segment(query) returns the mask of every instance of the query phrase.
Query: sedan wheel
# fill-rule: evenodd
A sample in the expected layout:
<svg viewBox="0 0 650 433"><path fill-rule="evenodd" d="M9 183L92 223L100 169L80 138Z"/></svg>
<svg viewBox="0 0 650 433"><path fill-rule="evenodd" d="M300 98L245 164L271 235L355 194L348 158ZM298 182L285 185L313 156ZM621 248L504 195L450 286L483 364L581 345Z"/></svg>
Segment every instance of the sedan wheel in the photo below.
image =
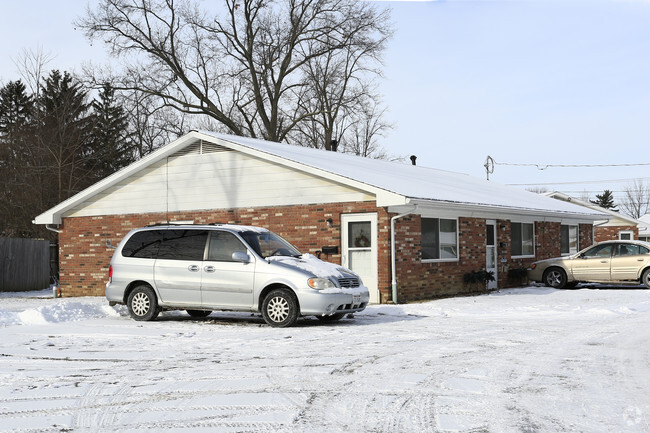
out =
<svg viewBox="0 0 650 433"><path fill-rule="evenodd" d="M644 271L642 278L642 282L646 287L646 288L650 289L650 269L648 269Z"/></svg>
<svg viewBox="0 0 650 433"><path fill-rule="evenodd" d="M547 286L552 287L557 289L561 289L565 286L567 282L567 278L565 273L562 269L556 268L551 268L545 272L543 278L544 282Z"/></svg>

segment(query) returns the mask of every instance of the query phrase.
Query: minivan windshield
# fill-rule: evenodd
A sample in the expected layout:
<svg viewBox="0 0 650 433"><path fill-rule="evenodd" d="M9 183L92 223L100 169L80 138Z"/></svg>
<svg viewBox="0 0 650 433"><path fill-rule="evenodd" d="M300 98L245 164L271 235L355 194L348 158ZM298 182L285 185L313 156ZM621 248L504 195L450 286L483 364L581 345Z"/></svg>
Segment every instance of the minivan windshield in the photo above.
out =
<svg viewBox="0 0 650 433"><path fill-rule="evenodd" d="M273 232L265 231L248 231L239 233L242 237L254 251L264 258L275 256L285 256L300 257L301 255L297 248Z"/></svg>

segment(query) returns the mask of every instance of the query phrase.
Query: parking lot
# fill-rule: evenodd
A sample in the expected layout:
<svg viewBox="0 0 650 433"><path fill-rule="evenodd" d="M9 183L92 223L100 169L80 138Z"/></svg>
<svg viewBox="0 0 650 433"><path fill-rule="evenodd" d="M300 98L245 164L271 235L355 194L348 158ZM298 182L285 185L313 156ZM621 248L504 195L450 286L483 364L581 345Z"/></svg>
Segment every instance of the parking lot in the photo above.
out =
<svg viewBox="0 0 650 433"><path fill-rule="evenodd" d="M193 319L182 312L164 312L156 322L131 321L124 307L109 307L103 298L73 298L59 299L11 294L0 297L0 427L4 431L163 431L276 432L638 432L650 430L650 345L650 291L637 288L586 288L560 291L539 287L505 290L484 296L446 299L407 305L378 305L335 324L325 324L313 319L302 319L295 327L278 329L267 326L259 316L243 313L215 313L204 319Z"/></svg>

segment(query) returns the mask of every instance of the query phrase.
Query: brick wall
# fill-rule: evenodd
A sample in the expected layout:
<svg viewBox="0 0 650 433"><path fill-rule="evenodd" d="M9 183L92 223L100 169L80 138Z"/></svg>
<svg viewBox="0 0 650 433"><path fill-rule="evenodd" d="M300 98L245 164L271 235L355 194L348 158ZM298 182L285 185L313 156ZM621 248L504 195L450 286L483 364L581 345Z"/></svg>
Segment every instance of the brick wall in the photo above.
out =
<svg viewBox="0 0 650 433"><path fill-rule="evenodd" d="M214 222L262 226L280 234L298 247L301 251L314 254L324 246L341 246L341 214L376 212L378 217L378 284L381 302L392 301L390 242L390 218L395 215L370 203L340 203L294 206L171 213L169 221L192 221L197 224ZM421 263L421 219L419 215L408 215L396 221L397 280L399 303L485 291L484 285L465 283L464 274L485 269L486 259L486 220L478 218L458 218L459 244L459 260L451 262ZM110 260L114 250L106 247L107 239L115 246L131 229L167 221L166 213L116 215L92 217L65 218L59 235L60 279L63 296L103 296ZM533 261L560 255L560 223L536 222L535 227L536 258L512 259L510 251L511 243L510 220L497 220L498 284L499 288L519 286L527 282L520 277L514 278L510 271L528 267ZM580 225L580 249L591 244L591 225ZM324 261L341 264L341 254L320 256ZM333 221L330 227L326 222L330 217Z"/></svg>
<svg viewBox="0 0 650 433"><path fill-rule="evenodd" d="M638 226L605 226L603 227L594 227L594 232L595 242L600 242L608 240L619 240L619 231L629 231L633 232L633 239L638 239Z"/></svg>
<svg viewBox="0 0 650 433"><path fill-rule="evenodd" d="M421 259L421 217L417 215L409 215L396 221L396 232L397 268L398 302L405 302L449 296L480 291L484 291L484 287L465 283L463 279L465 274L474 271L478 271L485 268L486 258L486 228L484 219L458 218L459 242L459 261L423 263Z"/></svg>
<svg viewBox="0 0 650 433"><path fill-rule="evenodd" d="M421 217L417 215L410 215L399 220L396 224L396 247L399 252L397 260L397 268L398 302L405 302L464 294L485 292L485 285L469 284L464 281L464 275L469 272L484 270L486 266L486 219L458 218L459 261L422 263L420 249L421 229ZM497 238L497 284L499 288L515 287L527 284L527 278L522 273L533 261L560 256L560 222L535 222L535 244L536 256L531 258L511 258L511 223L507 220L496 220ZM591 245L591 225L584 224L579 227L579 240L581 248Z"/></svg>
<svg viewBox="0 0 650 433"><path fill-rule="evenodd" d="M341 246L340 218L342 214L352 213L377 212L378 224L379 288L390 287L390 221L385 209L376 207L371 203L340 203L336 204L319 204L300 206L185 212L170 213L169 221L192 221L197 224L214 222L261 226L281 235L298 247L300 251L314 254L324 246ZM114 247L132 229L166 221L168 215L161 213L143 214L114 215L91 217L65 218L59 236L60 282L63 296L103 296L110 262L114 250L105 246L108 239ZM341 254L320 257L324 260L341 264ZM333 221L330 227L326 222L330 217Z"/></svg>

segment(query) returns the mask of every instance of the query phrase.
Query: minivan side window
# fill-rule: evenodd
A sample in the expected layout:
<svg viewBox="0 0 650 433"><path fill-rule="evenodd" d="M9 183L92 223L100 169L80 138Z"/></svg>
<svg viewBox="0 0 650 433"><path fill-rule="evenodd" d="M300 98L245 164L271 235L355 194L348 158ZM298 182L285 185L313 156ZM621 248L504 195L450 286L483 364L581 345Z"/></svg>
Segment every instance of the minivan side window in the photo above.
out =
<svg viewBox="0 0 650 433"><path fill-rule="evenodd" d="M163 230L163 239L158 254L158 259L181 260L195 260L202 261L203 259L208 233L206 230L177 230Z"/></svg>
<svg viewBox="0 0 650 433"><path fill-rule="evenodd" d="M134 233L129 239L122 250L122 256L126 257L155 259L157 257L160 244L162 240L162 232L159 230L148 230Z"/></svg>
<svg viewBox="0 0 650 433"><path fill-rule="evenodd" d="M210 261L233 262L232 255L235 252L247 252L247 249L241 241L233 234L229 232L219 231L212 231L210 235L210 241L208 255L208 260Z"/></svg>

